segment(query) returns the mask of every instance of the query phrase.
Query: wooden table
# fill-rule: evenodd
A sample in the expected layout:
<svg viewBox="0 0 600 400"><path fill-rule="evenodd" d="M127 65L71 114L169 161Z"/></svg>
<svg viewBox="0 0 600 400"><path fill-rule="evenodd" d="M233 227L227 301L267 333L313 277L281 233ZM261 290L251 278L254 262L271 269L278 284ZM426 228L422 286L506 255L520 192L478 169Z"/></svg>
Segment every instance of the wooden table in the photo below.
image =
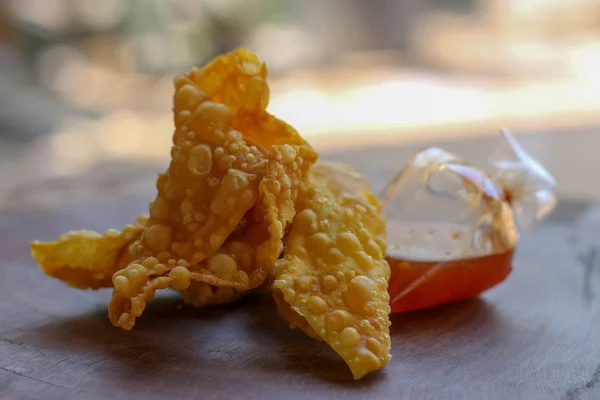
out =
<svg viewBox="0 0 600 400"><path fill-rule="evenodd" d="M106 308L111 291L78 291L44 275L30 258L27 243L33 239L48 240L69 229L118 227L135 217L152 197L152 178L157 168L140 168L103 177L99 173L35 188L20 188L10 208L0 212L0 399L265 399L383 399L600 399L600 254L597 250L600 209L593 201L564 198L551 220L533 236L524 236L517 251L514 274L503 284L475 300L424 311L392 316L392 361L384 370L355 382L343 363L328 346L314 341L297 330L290 330L267 295L252 295L238 304L208 309L194 309L183 305L173 294L163 293L149 305L131 333L113 327L108 320ZM371 178L375 186L381 186L413 148L382 150L366 149L328 155L324 158L350 161ZM450 144L451 149L462 147L475 157L486 146L486 140L478 144Z"/></svg>

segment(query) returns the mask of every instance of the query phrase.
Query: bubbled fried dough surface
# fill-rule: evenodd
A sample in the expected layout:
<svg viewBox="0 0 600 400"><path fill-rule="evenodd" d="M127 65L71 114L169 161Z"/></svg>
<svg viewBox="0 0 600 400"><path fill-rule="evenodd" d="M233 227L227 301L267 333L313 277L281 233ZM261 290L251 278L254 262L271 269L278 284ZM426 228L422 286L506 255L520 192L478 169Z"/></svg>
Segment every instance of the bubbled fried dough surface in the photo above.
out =
<svg viewBox="0 0 600 400"><path fill-rule="evenodd" d="M307 184L303 185L297 206L298 212L285 242L284 257L277 261L274 270L272 288L276 302L285 301L296 314L290 317L288 312L283 313L289 322L303 328L310 335L317 335L331 346L347 363L356 379L382 367L390 360L389 313L387 286L390 270L384 258L385 244L385 222L379 212L379 204L371 191L368 181L350 168L344 165L319 163L312 167ZM303 317L311 329L305 329L303 323L298 323L298 317Z"/></svg>
<svg viewBox="0 0 600 400"><path fill-rule="evenodd" d="M201 282L191 282L190 286L180 292L183 300L187 304L196 307L202 307L232 303L242 297L243 293L232 288L224 286L214 286Z"/></svg>
<svg viewBox="0 0 600 400"><path fill-rule="evenodd" d="M266 67L250 52L240 49L220 57L202 69L193 69L175 80L174 112L176 129L173 138L172 159L167 171L157 179L157 198L150 206L150 218L141 239L130 247L132 258L137 259L113 277L114 291L109 310L110 320L117 326L130 329L156 291L170 286L178 290L185 290L193 280L217 286L229 286L241 291L256 287L263 283L282 250L282 240L286 226L293 219L298 188L305 172L318 156L294 129L264 111L268 101L268 86L266 82ZM231 246L250 249L242 257L245 261L251 252L253 258L248 262L240 260L239 253L227 251Z"/></svg>
<svg viewBox="0 0 600 400"><path fill-rule="evenodd" d="M112 286L112 277L114 273L128 264L131 260L127 249L131 244L140 238L148 219L147 215L141 215L134 223L126 226L120 231L113 229L108 230L102 234L92 231L72 231L59 236L55 242L31 242L31 249L33 257L47 275L58 278L71 286L82 289L95 289Z"/></svg>
<svg viewBox="0 0 600 400"><path fill-rule="evenodd" d="M259 185L259 199L256 205L243 219L221 248L211 255L206 261L190 267L192 279L203 281L212 285L232 287L240 291L254 288L262 284L268 276L274 263L283 250L282 240L287 226L295 217L295 206L299 187L305 173L306 167L298 167L298 163L305 165L300 150L291 145L273 146L271 153L272 157Z"/></svg>

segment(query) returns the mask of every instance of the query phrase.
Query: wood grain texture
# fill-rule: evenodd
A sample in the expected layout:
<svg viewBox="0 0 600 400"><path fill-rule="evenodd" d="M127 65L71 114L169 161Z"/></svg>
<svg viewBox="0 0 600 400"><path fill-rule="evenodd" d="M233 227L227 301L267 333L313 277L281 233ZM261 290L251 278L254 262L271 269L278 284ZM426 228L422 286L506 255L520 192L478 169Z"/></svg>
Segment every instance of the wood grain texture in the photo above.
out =
<svg viewBox="0 0 600 400"><path fill-rule="evenodd" d="M472 301L392 317L392 362L383 370L360 381L353 381L347 368L326 344L315 342L298 330L293 330L279 317L269 295L253 294L236 304L202 310L184 306L176 296L163 292L148 307L131 333L113 327L108 320L106 308L111 291L78 291L44 275L29 256L28 242L34 238L48 240L67 230L86 227L99 230L124 224L146 209L147 195L118 196L51 209L21 210L0 213L0 399L246 399L418 399L600 399L600 253L599 224L582 217L592 207L584 202L564 202L552 220L534 236L524 237L516 255L515 271L503 285Z"/></svg>

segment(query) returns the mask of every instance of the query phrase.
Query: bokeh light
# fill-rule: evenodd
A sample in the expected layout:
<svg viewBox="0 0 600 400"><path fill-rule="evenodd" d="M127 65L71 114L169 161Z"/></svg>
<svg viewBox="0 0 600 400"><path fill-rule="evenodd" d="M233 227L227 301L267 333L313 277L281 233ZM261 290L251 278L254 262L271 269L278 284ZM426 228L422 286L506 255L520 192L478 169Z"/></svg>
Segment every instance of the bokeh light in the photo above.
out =
<svg viewBox="0 0 600 400"><path fill-rule="evenodd" d="M164 162L168 157L173 126L171 113L172 79L176 74L237 46L247 46L259 54L269 65L272 87L270 111L293 124L320 149L340 149L372 143L386 143L487 134L504 125L517 129L567 129L600 124L600 24L600 0L559 1L555 0L518 1L484 0L423 1L415 0L362 2L358 0L303 1L279 0L8 0L0 6L0 147L0 170L20 172L3 177L3 183L82 173L107 160Z"/></svg>

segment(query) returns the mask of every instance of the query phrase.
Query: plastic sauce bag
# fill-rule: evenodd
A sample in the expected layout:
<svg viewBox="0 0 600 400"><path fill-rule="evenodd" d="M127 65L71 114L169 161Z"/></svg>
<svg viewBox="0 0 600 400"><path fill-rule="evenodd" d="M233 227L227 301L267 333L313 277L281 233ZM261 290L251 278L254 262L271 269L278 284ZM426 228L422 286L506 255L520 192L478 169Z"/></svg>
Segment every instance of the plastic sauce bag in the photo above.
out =
<svg viewBox="0 0 600 400"><path fill-rule="evenodd" d="M380 194L383 210L388 220L387 241L387 258L391 268L389 291L392 312L410 311L474 297L503 281L511 273L513 254L519 238L515 220L526 229L532 230L547 217L556 205L554 192L556 181L541 165L525 152L515 139L506 131L502 131L502 144L484 166L477 167L455 155L436 147L429 148L414 155Z"/></svg>

